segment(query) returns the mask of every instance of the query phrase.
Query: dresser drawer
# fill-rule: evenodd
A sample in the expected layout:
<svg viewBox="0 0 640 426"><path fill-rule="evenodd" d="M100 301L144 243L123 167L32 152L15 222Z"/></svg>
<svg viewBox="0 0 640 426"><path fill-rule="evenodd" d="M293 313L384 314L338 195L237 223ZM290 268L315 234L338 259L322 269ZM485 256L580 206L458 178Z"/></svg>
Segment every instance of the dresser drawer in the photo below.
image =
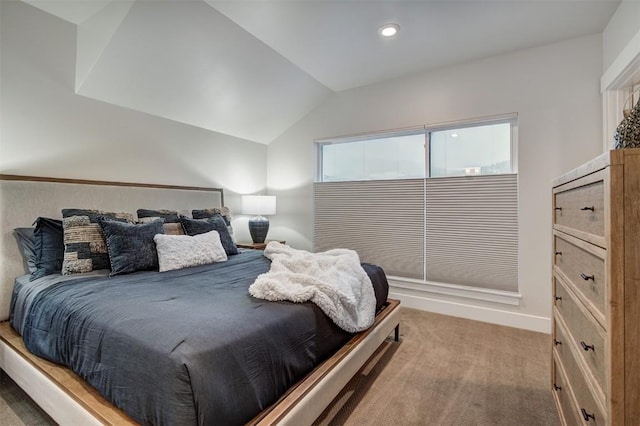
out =
<svg viewBox="0 0 640 426"><path fill-rule="evenodd" d="M575 287L586 300L591 304L590 308L595 309L594 316L604 326L606 296L605 261L606 251L599 247L591 245L570 236L556 232L554 239L554 263L557 268Z"/></svg>
<svg viewBox="0 0 640 426"><path fill-rule="evenodd" d="M552 390L563 419L563 424L569 426L578 425L582 423L582 422L578 416L579 410L577 409L575 400L572 394L564 373L556 361L555 357L552 358L552 371L553 377L552 384L553 388Z"/></svg>
<svg viewBox="0 0 640 426"><path fill-rule="evenodd" d="M554 206L555 210L554 219L554 224L559 225L563 227L572 229L599 237L604 238L605 218L604 205L604 180L599 180L593 181L594 176L588 176L575 182L570 183L557 188L554 192Z"/></svg>
<svg viewBox="0 0 640 426"><path fill-rule="evenodd" d="M565 349L562 353L553 349L558 358L554 360L555 364L555 372L559 369L563 370L566 375L564 379L564 390L571 388L577 404L574 408L572 414L566 413L565 415L570 418L577 417L581 419L584 424L591 425L606 425L606 416L598 403L583 374L577 364L572 352ZM554 380L559 378L555 375Z"/></svg>
<svg viewBox="0 0 640 426"><path fill-rule="evenodd" d="M557 319L554 323L554 331L555 339L561 342L559 352L565 355L569 350L569 344L573 346L588 366L600 387L600 393L604 395L605 385L605 332L588 315L564 286L556 278L555 283L555 305L557 314L568 328L569 333L560 327Z"/></svg>

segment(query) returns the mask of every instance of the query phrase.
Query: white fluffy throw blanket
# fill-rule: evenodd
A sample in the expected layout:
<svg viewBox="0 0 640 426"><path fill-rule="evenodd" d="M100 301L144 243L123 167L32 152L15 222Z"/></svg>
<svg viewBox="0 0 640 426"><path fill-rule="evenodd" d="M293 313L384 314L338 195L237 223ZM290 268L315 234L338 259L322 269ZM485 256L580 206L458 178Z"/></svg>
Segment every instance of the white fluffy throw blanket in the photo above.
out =
<svg viewBox="0 0 640 426"><path fill-rule="evenodd" d="M269 272L259 275L254 283L249 288L249 292L253 297L274 301L288 300L294 302L312 301L338 326L348 332L358 332L369 328L374 322L376 301L372 284L369 277L361 266L358 255L355 251L347 249L335 249L319 253L313 253L295 249L277 242L270 242L264 251L264 255L273 261Z"/></svg>

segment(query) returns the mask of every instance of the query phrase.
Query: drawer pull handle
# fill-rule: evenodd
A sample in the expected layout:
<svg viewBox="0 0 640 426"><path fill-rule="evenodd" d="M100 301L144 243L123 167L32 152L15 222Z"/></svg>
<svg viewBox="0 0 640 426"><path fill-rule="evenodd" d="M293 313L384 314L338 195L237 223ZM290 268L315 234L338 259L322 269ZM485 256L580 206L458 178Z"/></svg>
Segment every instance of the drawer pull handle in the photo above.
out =
<svg viewBox="0 0 640 426"><path fill-rule="evenodd" d="M596 415L590 414L583 408L581 408L581 413L584 419L584 420L588 422L591 418L592 419L595 421L595 416Z"/></svg>
<svg viewBox="0 0 640 426"><path fill-rule="evenodd" d="M579 210L584 211L589 211L589 210L593 212L595 211L595 210L594 206L590 206L590 207L587 206L582 208Z"/></svg>
<svg viewBox="0 0 640 426"><path fill-rule="evenodd" d="M557 301L562 300L562 297L558 296L556 296L553 298Z"/></svg>
<svg viewBox="0 0 640 426"><path fill-rule="evenodd" d="M595 351L595 349L594 345L588 345L583 341L580 342L580 343L582 347L585 351L589 351L590 350Z"/></svg>
<svg viewBox="0 0 640 426"><path fill-rule="evenodd" d="M555 339L553 339L554 346L555 345L561 345L562 343L562 342Z"/></svg>
<svg viewBox="0 0 640 426"><path fill-rule="evenodd" d="M595 276L593 275L587 275L583 273L580 274L580 275L582 279L586 281L591 280L595 281Z"/></svg>
<svg viewBox="0 0 640 426"><path fill-rule="evenodd" d="M556 250L555 255L560 255L561 257L562 253L561 251L557 251Z"/></svg>
<svg viewBox="0 0 640 426"><path fill-rule="evenodd" d="M557 391L562 389L563 388L559 386L554 383L553 386L554 390L556 390Z"/></svg>
<svg viewBox="0 0 640 426"><path fill-rule="evenodd" d="M555 210L562 211L562 207L555 207Z"/></svg>

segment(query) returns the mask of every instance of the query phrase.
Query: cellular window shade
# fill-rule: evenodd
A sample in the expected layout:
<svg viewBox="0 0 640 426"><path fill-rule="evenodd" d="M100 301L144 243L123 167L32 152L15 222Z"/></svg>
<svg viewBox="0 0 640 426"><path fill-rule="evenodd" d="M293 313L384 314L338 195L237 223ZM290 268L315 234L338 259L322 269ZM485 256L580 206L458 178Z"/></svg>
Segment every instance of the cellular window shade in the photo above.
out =
<svg viewBox="0 0 640 426"><path fill-rule="evenodd" d="M496 175L427 179L426 188L426 276L429 281L449 283L517 292L518 220L517 174L507 175Z"/></svg>
<svg viewBox="0 0 640 426"><path fill-rule="evenodd" d="M408 179L402 180L351 181L347 182L320 182L314 184L314 251L323 251L335 248L349 248L358 252L361 261L379 265L385 270L386 274L419 279L424 279L424 246L425 242L424 225L424 179Z"/></svg>

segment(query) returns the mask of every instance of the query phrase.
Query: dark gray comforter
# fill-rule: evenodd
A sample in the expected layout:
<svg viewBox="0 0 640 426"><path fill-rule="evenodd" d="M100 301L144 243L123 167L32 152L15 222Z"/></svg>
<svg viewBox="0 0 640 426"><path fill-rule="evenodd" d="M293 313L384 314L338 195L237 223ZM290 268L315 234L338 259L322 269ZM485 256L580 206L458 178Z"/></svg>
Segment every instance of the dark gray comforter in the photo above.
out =
<svg viewBox="0 0 640 426"><path fill-rule="evenodd" d="M12 325L22 334L26 347L38 356L69 366L109 400L129 414L133 419L144 424L169 425L242 424L273 403L291 386L348 340L352 335L339 329L312 303L268 302L250 297L247 290L258 274L268 271L271 263L259 252L249 251L229 258L227 262L161 273L143 272L113 277L91 277L68 280L53 279L17 286L13 296ZM382 271L366 265L375 287L387 282ZM378 298L386 297L386 289L375 288Z"/></svg>

